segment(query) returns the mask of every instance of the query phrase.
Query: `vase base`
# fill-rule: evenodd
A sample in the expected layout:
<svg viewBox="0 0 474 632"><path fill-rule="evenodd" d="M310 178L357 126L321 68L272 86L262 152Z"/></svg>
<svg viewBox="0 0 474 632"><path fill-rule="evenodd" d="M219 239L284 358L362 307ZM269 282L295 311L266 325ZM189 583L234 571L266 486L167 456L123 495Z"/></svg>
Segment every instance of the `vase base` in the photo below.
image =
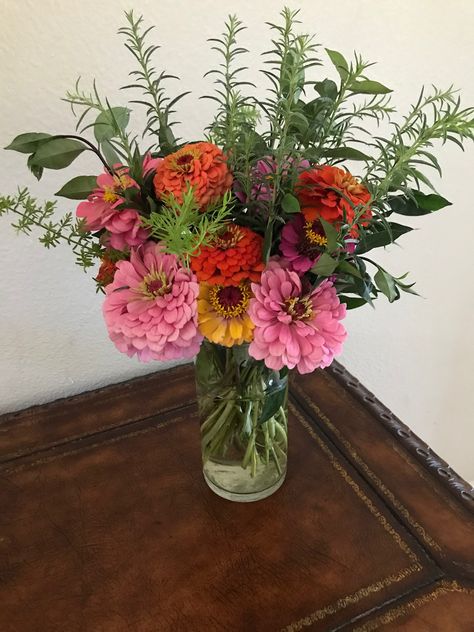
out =
<svg viewBox="0 0 474 632"><path fill-rule="evenodd" d="M247 492L235 492L224 489L217 485L203 472L205 480L210 489L217 495L229 501L245 503L258 501L266 498L273 494L281 487L285 480L285 473L272 485L262 490Z"/></svg>

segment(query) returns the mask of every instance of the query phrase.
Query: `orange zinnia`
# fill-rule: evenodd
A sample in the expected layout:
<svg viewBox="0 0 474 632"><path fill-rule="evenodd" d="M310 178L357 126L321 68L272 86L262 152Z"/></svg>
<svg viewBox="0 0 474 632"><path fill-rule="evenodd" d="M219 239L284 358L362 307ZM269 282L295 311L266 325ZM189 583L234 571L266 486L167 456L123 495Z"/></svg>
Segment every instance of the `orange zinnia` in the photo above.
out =
<svg viewBox="0 0 474 632"><path fill-rule="evenodd" d="M307 221L313 221L321 217L332 224L350 223L354 222L354 206L362 207L370 203L371 197L368 189L348 172L337 167L327 165L302 172L299 177L296 189L302 211ZM358 221L358 225L366 225L368 220L372 217L372 210L368 206ZM353 226L351 233L358 235L357 226Z"/></svg>
<svg viewBox="0 0 474 632"><path fill-rule="evenodd" d="M186 145L176 152L166 156L158 166L154 180L155 194L160 198L165 197L171 194L181 203L183 194L190 185L193 189L196 200L202 210L206 208L210 202L218 200L231 187L233 178L227 166L225 154L216 146L206 141Z"/></svg>
<svg viewBox="0 0 474 632"><path fill-rule="evenodd" d="M262 260L262 250L263 238L249 228L232 223L228 223L222 233L214 239L212 244L201 248L199 254L191 258L191 267L199 281L214 285L238 285L245 280L257 282L264 267Z"/></svg>

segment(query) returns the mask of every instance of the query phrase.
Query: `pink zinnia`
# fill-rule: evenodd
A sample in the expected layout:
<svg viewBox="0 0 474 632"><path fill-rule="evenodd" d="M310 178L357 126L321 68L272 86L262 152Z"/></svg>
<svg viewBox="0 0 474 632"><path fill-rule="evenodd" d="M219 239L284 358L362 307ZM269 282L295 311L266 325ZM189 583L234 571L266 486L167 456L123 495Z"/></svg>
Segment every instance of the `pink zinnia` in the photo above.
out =
<svg viewBox="0 0 474 632"><path fill-rule="evenodd" d="M78 205L76 212L77 217L86 219L86 228L91 231L106 229L110 234L107 240L108 245L117 250L123 250L128 247L141 245L148 237L148 231L142 226L139 213L133 209L121 209L117 208L125 202L124 192L128 189L133 188L139 189L137 183L128 176L128 168L121 165L114 165L114 175L106 172L97 177L97 187L86 200Z"/></svg>
<svg viewBox="0 0 474 632"><path fill-rule="evenodd" d="M195 276L190 270L181 266L174 255L164 253L161 245L154 242L148 242L141 246L131 250L130 261L118 261L113 282L105 288L106 296L103 306L103 313L110 337L118 349L129 356L137 355L139 360L145 362L152 360L170 360L180 358L191 358L198 352L202 337L197 330L197 298L199 291L199 286Z"/></svg>
<svg viewBox="0 0 474 632"><path fill-rule="evenodd" d="M326 247L327 241L322 225L319 221L308 222L302 214L298 214L283 227L281 235L280 250L282 254L294 270L300 273L306 272L312 267Z"/></svg>
<svg viewBox="0 0 474 632"><path fill-rule="evenodd" d="M260 284L252 283L253 300L251 299L248 312L255 325L254 339L249 348L249 355L258 360L263 360L268 369L279 370L285 366L291 369L296 368L301 375L330 365L334 357L342 351L342 344L346 337L346 332L340 321L345 317L346 307L339 300L332 282L328 280L323 281L316 289L307 291L297 273L285 268L282 261L270 261L262 275Z"/></svg>

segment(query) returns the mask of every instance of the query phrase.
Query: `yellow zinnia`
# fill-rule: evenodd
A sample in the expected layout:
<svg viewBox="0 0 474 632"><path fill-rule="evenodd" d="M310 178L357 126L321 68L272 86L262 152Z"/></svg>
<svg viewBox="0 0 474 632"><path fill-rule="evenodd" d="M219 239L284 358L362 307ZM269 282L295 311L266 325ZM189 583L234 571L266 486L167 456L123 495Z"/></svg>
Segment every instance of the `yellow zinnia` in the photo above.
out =
<svg viewBox="0 0 474 632"><path fill-rule="evenodd" d="M198 325L200 333L210 341L228 347L252 341L254 325L248 315L247 310L251 294L249 284L243 282L236 286L210 285L201 283L198 301Z"/></svg>

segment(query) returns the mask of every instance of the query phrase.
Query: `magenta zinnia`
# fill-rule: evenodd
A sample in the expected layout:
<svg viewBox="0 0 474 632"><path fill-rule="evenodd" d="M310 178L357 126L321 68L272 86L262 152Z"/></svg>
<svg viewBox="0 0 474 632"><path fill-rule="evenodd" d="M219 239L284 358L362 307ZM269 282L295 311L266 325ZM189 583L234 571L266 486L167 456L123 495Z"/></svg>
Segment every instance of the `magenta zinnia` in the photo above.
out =
<svg viewBox="0 0 474 632"><path fill-rule="evenodd" d="M164 253L161 245L153 242L148 242L142 246L131 250L130 261L118 261L113 282L105 288L106 298L103 307L103 312L110 338L120 351L130 356L137 355L139 360L145 362L152 360L169 360L179 358L191 358L198 352L202 337L197 330L197 299L199 288L195 275L188 269L182 267L174 255Z"/></svg>
<svg viewBox="0 0 474 632"><path fill-rule="evenodd" d="M346 332L340 321L345 317L346 305L341 304L331 281L325 280L316 289L306 288L297 273L286 268L283 261L271 261L262 274L260 284L252 283L252 290L255 297L250 300L249 314L255 325L254 339L249 348L250 355L257 360L263 360L268 368L279 370L285 366L291 369L296 367L299 373L308 373L318 368L323 368L331 364L333 358L341 352L342 344L346 337Z"/></svg>

